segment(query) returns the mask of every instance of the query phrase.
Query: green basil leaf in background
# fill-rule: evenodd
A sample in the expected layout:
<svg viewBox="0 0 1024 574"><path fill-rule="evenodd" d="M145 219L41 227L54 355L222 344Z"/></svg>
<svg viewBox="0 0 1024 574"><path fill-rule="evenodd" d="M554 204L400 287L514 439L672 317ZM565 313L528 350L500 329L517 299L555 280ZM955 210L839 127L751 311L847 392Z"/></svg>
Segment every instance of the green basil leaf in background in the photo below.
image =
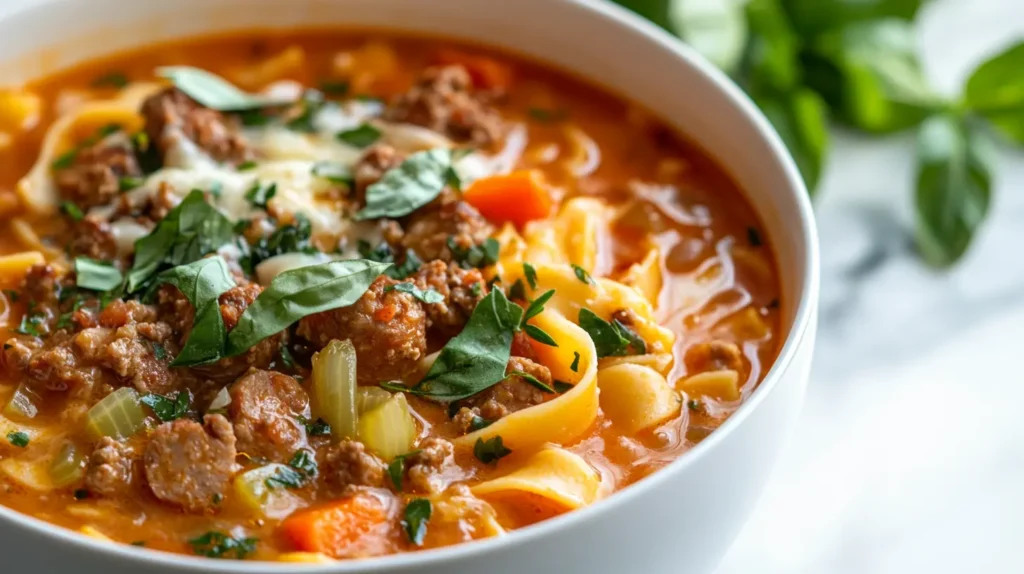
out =
<svg viewBox="0 0 1024 574"><path fill-rule="evenodd" d="M127 289L129 293L138 292L163 266L174 266L192 263L233 240L234 234L232 223L215 208L206 202L202 190L193 190L161 220L153 231L135 242L135 255L132 267L128 272Z"/></svg>
<svg viewBox="0 0 1024 574"><path fill-rule="evenodd" d="M804 55L805 77L809 86L818 91L843 121L856 128L875 133L893 132L919 124L943 104L930 87L923 73L917 52L912 24L896 19L888 19L855 24L824 34L814 43L813 51Z"/></svg>
<svg viewBox="0 0 1024 574"><path fill-rule="evenodd" d="M802 81L802 72L799 65L800 42L777 0L751 0L746 6L746 16L750 29L750 37L737 78L740 83L751 94L779 93L787 93L797 88Z"/></svg>
<svg viewBox="0 0 1024 574"><path fill-rule="evenodd" d="M354 260L333 261L294 269L280 273L244 312L228 336L225 356L239 355L264 339L281 331L306 316L317 313L351 305L363 295L375 279L389 268L391 264L358 259Z"/></svg>
<svg viewBox="0 0 1024 574"><path fill-rule="evenodd" d="M185 265L181 265L165 271L156 277L153 287L167 283L176 286L192 305L195 311L192 326L184 347L171 364L173 366L192 366L215 362L224 356L226 329L220 311L219 296L233 287L235 283L224 259L218 256L206 258Z"/></svg>
<svg viewBox="0 0 1024 574"><path fill-rule="evenodd" d="M406 391L416 395L447 402L460 400L490 388L505 379L505 373L510 357L513 337L519 326L523 312L522 308L508 300L501 289L495 289L482 299L472 313L463 331L444 346L423 380Z"/></svg>
<svg viewBox="0 0 1024 574"><path fill-rule="evenodd" d="M123 277L120 271L110 263L84 257L77 257L74 261L76 276L76 286L96 291L109 291L121 285Z"/></svg>
<svg viewBox="0 0 1024 574"><path fill-rule="evenodd" d="M291 103L294 100L285 100L259 95L248 94L221 77L202 69L188 66L159 67L156 72L158 76L168 79L180 90L205 107L221 111L241 111Z"/></svg>
<svg viewBox="0 0 1024 574"><path fill-rule="evenodd" d="M855 23L886 18L895 18L909 21L913 20L919 10L926 0L780 0L799 34L811 36L833 29Z"/></svg>
<svg viewBox="0 0 1024 574"><path fill-rule="evenodd" d="M811 89L801 88L790 94L754 97L755 101L774 126L796 162L809 193L813 196L818 182L829 146L828 119L828 110L822 98Z"/></svg>
<svg viewBox="0 0 1024 574"><path fill-rule="evenodd" d="M379 181L369 186L366 191L366 206L356 214L356 219L361 220L405 216L435 199L453 177L455 155L451 149L438 148L416 153L410 156L397 167L387 171Z"/></svg>
<svg viewBox="0 0 1024 574"><path fill-rule="evenodd" d="M945 116L936 116L925 122L920 129L918 139L918 170L915 202L917 219L916 239L918 248L926 262L937 267L949 266L958 260L967 250L975 234L987 215L990 203L992 179L989 157L993 146L984 130L972 129L964 120Z"/></svg>
<svg viewBox="0 0 1024 574"><path fill-rule="evenodd" d="M985 117L997 130L1017 144L1024 144L1024 42L1015 45L994 56L979 66L970 77L965 85L964 104L968 109Z"/></svg>
<svg viewBox="0 0 1024 574"><path fill-rule="evenodd" d="M674 32L716 66L730 74L735 72L744 52L747 41L748 30L742 2L735 0L664 0L669 5L667 17L669 30ZM621 4L630 5L630 1L622 1Z"/></svg>

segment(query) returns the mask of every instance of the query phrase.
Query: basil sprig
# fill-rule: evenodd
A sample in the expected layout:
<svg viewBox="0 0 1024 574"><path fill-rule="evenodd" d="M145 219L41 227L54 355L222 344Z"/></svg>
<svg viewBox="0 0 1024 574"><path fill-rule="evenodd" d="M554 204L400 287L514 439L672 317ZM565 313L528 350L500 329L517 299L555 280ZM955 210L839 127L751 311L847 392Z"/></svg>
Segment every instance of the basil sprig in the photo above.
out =
<svg viewBox="0 0 1024 574"><path fill-rule="evenodd" d="M952 265L964 255L988 214L990 172L981 159L987 146L985 123L1018 147L1024 144L1024 41L1017 42L979 65L969 76L961 96L943 97L934 90L920 63L913 21L926 0L751 0L745 3L714 0L615 0L682 37L733 77L762 109L790 151L811 194L815 190L829 153L828 121L832 119L867 134L883 134L918 128L918 178L915 198L918 248L926 263L940 267ZM925 138L939 138L927 145Z"/></svg>
<svg viewBox="0 0 1024 574"><path fill-rule="evenodd" d="M158 67L156 74L169 80L180 90L205 107L220 111L242 111L293 103L291 99L274 98L246 93L218 75L199 68L184 66Z"/></svg>
<svg viewBox="0 0 1024 574"><path fill-rule="evenodd" d="M127 292L133 293L139 290L162 269L194 262L234 239L233 224L215 208L206 202L202 190L193 190L161 220L153 231L135 242L135 254L133 264L127 275Z"/></svg>
<svg viewBox="0 0 1024 574"><path fill-rule="evenodd" d="M201 259L192 263L175 267L160 274L154 281L154 287L164 284L175 285L189 301L195 310L192 327L184 347L171 364L172 366L199 365L215 362L224 356L226 330L221 313L218 300L221 294L234 287L235 283L225 262L220 256Z"/></svg>
<svg viewBox="0 0 1024 574"><path fill-rule="evenodd" d="M452 164L459 155L456 151L443 148L438 148L416 153L410 156L397 167L387 171L379 181L369 186L366 191L366 206L354 216L359 220L401 217L409 214L434 200L448 184L458 187L458 176Z"/></svg>
<svg viewBox="0 0 1024 574"><path fill-rule="evenodd" d="M588 309L582 308L579 313L578 320L579 326L588 333L594 343L598 358L610 356L623 356L631 354L646 354L646 345L642 337L637 334L617 319L614 319L610 322L606 321ZM574 364L578 365L575 359Z"/></svg>

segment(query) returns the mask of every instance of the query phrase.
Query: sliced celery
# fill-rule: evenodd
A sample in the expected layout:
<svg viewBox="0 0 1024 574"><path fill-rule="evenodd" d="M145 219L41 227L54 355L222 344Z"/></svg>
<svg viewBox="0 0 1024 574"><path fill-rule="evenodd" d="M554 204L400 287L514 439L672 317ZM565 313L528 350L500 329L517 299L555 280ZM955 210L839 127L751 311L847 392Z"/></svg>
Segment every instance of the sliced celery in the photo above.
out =
<svg viewBox="0 0 1024 574"><path fill-rule="evenodd" d="M372 451L386 461L390 461L397 456L410 452L413 448L417 434L415 422L404 394L398 393L381 405L363 414L358 421L358 438Z"/></svg>
<svg viewBox="0 0 1024 574"><path fill-rule="evenodd" d="M360 415L381 405L391 398L391 393L379 387L362 387L357 389L357 411Z"/></svg>
<svg viewBox="0 0 1024 574"><path fill-rule="evenodd" d="M355 437L357 420L356 401L356 353L351 341L332 340L328 345L314 355L312 359L313 375L313 392L318 414L330 424L334 438L338 439Z"/></svg>
<svg viewBox="0 0 1024 574"><path fill-rule="evenodd" d="M60 488L74 483L81 479L84 474L84 457L81 451L74 442L67 440L61 445L54 458L49 469L50 477L55 487Z"/></svg>
<svg viewBox="0 0 1024 574"><path fill-rule="evenodd" d="M283 473L295 473L292 468L280 464L269 464L243 473L236 476L233 482L233 488L239 501L253 512L272 519L282 519L305 504L302 498L294 494L285 488L271 486L276 483L271 479Z"/></svg>
<svg viewBox="0 0 1024 574"><path fill-rule="evenodd" d="M106 436L119 440L127 438L135 434L145 423L146 415L141 406L138 393L131 387L122 387L105 397L97 403L88 411L86 419L86 428L90 435L96 439Z"/></svg>
<svg viewBox="0 0 1024 574"><path fill-rule="evenodd" d="M39 394L25 383L20 383L4 408L3 415L9 418L33 419L38 413L38 405L41 401Z"/></svg>

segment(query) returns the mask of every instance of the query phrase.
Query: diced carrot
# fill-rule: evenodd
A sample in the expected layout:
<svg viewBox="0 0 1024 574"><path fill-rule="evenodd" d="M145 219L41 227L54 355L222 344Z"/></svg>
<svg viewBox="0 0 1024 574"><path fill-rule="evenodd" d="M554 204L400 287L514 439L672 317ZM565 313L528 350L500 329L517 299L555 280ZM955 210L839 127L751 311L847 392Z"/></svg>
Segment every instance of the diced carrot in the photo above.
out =
<svg viewBox="0 0 1024 574"><path fill-rule="evenodd" d="M471 77L475 88L480 89L493 89L504 90L510 85L512 73L509 67L491 58L452 49L440 49L435 59L438 64L445 65L451 65L455 64L464 66Z"/></svg>
<svg viewBox="0 0 1024 574"><path fill-rule="evenodd" d="M279 528L284 537L299 551L319 553L336 558L344 557L348 549L363 537L388 520L388 513L383 501L372 495L360 494L342 500L294 513L282 522Z"/></svg>
<svg viewBox="0 0 1024 574"><path fill-rule="evenodd" d="M464 194L464 199L473 206L485 217L497 223L510 222L520 227L530 221L547 217L551 210L553 203L548 189L537 173L531 170L520 170L508 174L489 177L474 181Z"/></svg>

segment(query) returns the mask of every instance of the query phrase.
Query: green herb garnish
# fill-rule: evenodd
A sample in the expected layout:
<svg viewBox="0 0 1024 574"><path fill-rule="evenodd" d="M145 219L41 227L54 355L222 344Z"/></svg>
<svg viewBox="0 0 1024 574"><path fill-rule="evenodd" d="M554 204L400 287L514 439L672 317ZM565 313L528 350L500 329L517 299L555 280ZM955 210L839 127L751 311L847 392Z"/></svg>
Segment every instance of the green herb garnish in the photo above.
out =
<svg viewBox="0 0 1024 574"><path fill-rule="evenodd" d="M474 446L474 454L477 459L486 464L491 464L513 452L504 446L501 436L496 436L486 441L479 437Z"/></svg>
<svg viewBox="0 0 1024 574"><path fill-rule="evenodd" d="M610 356L623 356L631 354L646 354L646 345L642 338L615 318L610 322L604 320L588 309L582 308L579 313L578 322L579 326L587 332L594 343L598 358Z"/></svg>
<svg viewBox="0 0 1024 574"><path fill-rule="evenodd" d="M167 422L188 416L191 398L189 391L179 391L174 398L152 393L144 395L140 401L150 407L154 413L161 421Z"/></svg>
<svg viewBox="0 0 1024 574"><path fill-rule="evenodd" d="M123 88L129 84L129 80L125 74L120 72L110 72L94 79L91 85L97 88Z"/></svg>
<svg viewBox="0 0 1024 574"><path fill-rule="evenodd" d="M581 282L589 285L593 285L594 281L591 275L584 269L576 264L572 264L571 266L577 279Z"/></svg>
<svg viewBox="0 0 1024 574"><path fill-rule="evenodd" d="M267 210L269 201L276 195L277 189L276 183L271 182L266 184L257 181L245 194L246 200L255 207L265 210Z"/></svg>
<svg viewBox="0 0 1024 574"><path fill-rule="evenodd" d="M357 127L337 133L335 138L353 147L362 149L368 147L377 141L382 135L380 131L370 124L364 123Z"/></svg>
<svg viewBox="0 0 1024 574"><path fill-rule="evenodd" d="M422 546L427 530L427 524L432 514L432 506L430 501L426 499L414 499L408 503L405 509L402 524L411 542L417 546Z"/></svg>
<svg viewBox="0 0 1024 574"><path fill-rule="evenodd" d="M406 459L421 452L419 449L396 457L387 467L388 475L394 485L396 492L401 492L403 487L403 476L405 468L405 463Z"/></svg>
<svg viewBox="0 0 1024 574"><path fill-rule="evenodd" d="M250 537L246 538L235 538L218 531L210 531L200 536L187 541L195 554L212 558L220 558L233 557L237 559L243 559L248 555L255 551L259 539Z"/></svg>
<svg viewBox="0 0 1024 574"><path fill-rule="evenodd" d="M97 291L109 291L120 286L124 279L122 273L110 263L79 256L75 258L74 265L76 276L76 285L81 288Z"/></svg>
<svg viewBox="0 0 1024 574"><path fill-rule="evenodd" d="M453 164L457 154L451 150L442 148L413 153L398 166L385 172L379 181L367 187L365 208L356 213L355 218L359 220L402 217L433 201L445 187L458 179Z"/></svg>
<svg viewBox="0 0 1024 574"><path fill-rule="evenodd" d="M22 431L10 431L6 436L6 437L10 444L21 449L27 447L30 442L30 438L28 434Z"/></svg>
<svg viewBox="0 0 1024 574"><path fill-rule="evenodd" d="M432 288L425 289L421 289L411 282L404 282L388 286L384 290L385 292L392 291L397 291L409 294L423 303L434 304L444 302L444 296Z"/></svg>
<svg viewBox="0 0 1024 574"><path fill-rule="evenodd" d="M248 94L221 77L202 69L184 66L159 67L156 74L169 80L180 90L204 106L219 111L241 111L291 103L291 101L259 95Z"/></svg>

